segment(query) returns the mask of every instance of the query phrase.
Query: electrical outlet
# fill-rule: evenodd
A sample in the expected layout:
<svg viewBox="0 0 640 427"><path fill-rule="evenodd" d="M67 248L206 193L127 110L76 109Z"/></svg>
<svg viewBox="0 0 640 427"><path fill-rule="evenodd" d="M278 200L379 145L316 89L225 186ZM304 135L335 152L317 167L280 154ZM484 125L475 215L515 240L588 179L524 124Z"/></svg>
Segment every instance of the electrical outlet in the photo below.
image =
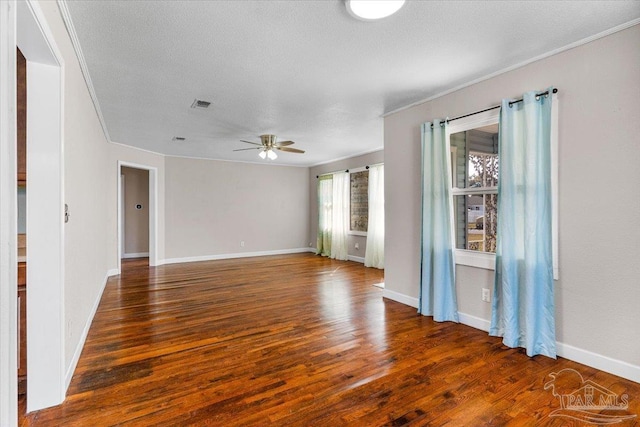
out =
<svg viewBox="0 0 640 427"><path fill-rule="evenodd" d="M487 288L482 288L482 301L486 302L490 302L490 290Z"/></svg>
<svg viewBox="0 0 640 427"><path fill-rule="evenodd" d="M243 241L241 241L240 244L241 247L244 247L245 246L245 242Z"/></svg>

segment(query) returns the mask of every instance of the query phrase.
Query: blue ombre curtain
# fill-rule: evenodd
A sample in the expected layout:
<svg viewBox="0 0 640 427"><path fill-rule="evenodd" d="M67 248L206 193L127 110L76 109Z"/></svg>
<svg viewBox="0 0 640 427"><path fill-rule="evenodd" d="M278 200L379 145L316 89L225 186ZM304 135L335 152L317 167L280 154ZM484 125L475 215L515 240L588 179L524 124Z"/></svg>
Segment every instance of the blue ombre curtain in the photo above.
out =
<svg viewBox="0 0 640 427"><path fill-rule="evenodd" d="M524 93L523 102L512 103L503 99L500 113L499 148L500 165L498 191L498 215L495 280L490 335L503 337L503 343L511 348L524 347L528 356L541 354L555 359L556 353L552 242L551 152L551 96L536 96L536 92ZM547 93L552 94L552 87Z"/></svg>
<svg viewBox="0 0 640 427"><path fill-rule="evenodd" d="M450 156L446 139L446 122L442 123L435 121L432 129L430 122L422 125L422 247L420 295L418 312L433 317L435 321L459 321L455 288L455 272L452 233L452 209L450 195Z"/></svg>

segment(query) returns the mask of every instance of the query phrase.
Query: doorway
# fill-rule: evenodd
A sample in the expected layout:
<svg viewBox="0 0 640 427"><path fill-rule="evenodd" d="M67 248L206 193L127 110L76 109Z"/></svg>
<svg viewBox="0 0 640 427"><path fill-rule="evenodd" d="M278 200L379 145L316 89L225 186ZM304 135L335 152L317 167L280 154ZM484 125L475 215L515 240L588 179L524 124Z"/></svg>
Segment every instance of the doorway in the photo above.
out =
<svg viewBox="0 0 640 427"><path fill-rule="evenodd" d="M149 266L158 266L157 253L157 169L151 166L119 161L118 167L118 269L122 271L122 259L148 257Z"/></svg>
<svg viewBox="0 0 640 427"><path fill-rule="evenodd" d="M124 259L139 258L145 258L149 257L149 170L141 169L125 166L121 166L121 194L122 200L121 205L122 231L121 242L121 257Z"/></svg>

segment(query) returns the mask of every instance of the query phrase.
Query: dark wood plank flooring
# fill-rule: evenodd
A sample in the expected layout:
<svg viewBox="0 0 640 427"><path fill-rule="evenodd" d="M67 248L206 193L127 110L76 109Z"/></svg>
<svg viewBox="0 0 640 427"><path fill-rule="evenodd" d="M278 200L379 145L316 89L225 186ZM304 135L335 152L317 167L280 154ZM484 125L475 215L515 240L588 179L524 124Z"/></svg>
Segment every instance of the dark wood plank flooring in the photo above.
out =
<svg viewBox="0 0 640 427"><path fill-rule="evenodd" d="M382 298L382 289L371 285L383 281L383 272L351 262L340 262L308 254L290 255L148 267L145 259L124 262L122 275L108 281L64 404L21 417L22 426L187 426L342 426L375 426L590 425L573 419L548 417L560 407L559 399L544 387L550 373L569 368L619 395L627 394L629 403L623 414L640 414L640 385L561 358L556 361L542 356L528 358L521 349L509 349L483 331L452 323L437 323L402 304ZM639 425L637 417L617 424L622 426Z"/></svg>

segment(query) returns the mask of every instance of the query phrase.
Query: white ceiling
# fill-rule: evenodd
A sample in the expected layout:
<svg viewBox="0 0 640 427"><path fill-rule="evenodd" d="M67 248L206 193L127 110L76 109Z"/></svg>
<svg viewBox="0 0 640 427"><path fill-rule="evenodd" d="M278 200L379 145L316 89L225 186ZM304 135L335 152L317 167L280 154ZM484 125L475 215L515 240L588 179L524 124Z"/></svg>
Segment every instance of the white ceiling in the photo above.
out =
<svg viewBox="0 0 640 427"><path fill-rule="evenodd" d="M293 140L306 154L280 153L274 164L307 166L383 148L383 114L524 62L640 17L640 1L409 1L396 15L379 22L362 22L348 15L343 0L291 1L65 1L80 46L111 141L166 154L263 163L255 151L232 152L250 146L239 142L240 138L259 142L259 134L274 133L282 140ZM213 102L207 111L189 108L195 98ZM188 138L182 142L171 141L174 135Z"/></svg>

